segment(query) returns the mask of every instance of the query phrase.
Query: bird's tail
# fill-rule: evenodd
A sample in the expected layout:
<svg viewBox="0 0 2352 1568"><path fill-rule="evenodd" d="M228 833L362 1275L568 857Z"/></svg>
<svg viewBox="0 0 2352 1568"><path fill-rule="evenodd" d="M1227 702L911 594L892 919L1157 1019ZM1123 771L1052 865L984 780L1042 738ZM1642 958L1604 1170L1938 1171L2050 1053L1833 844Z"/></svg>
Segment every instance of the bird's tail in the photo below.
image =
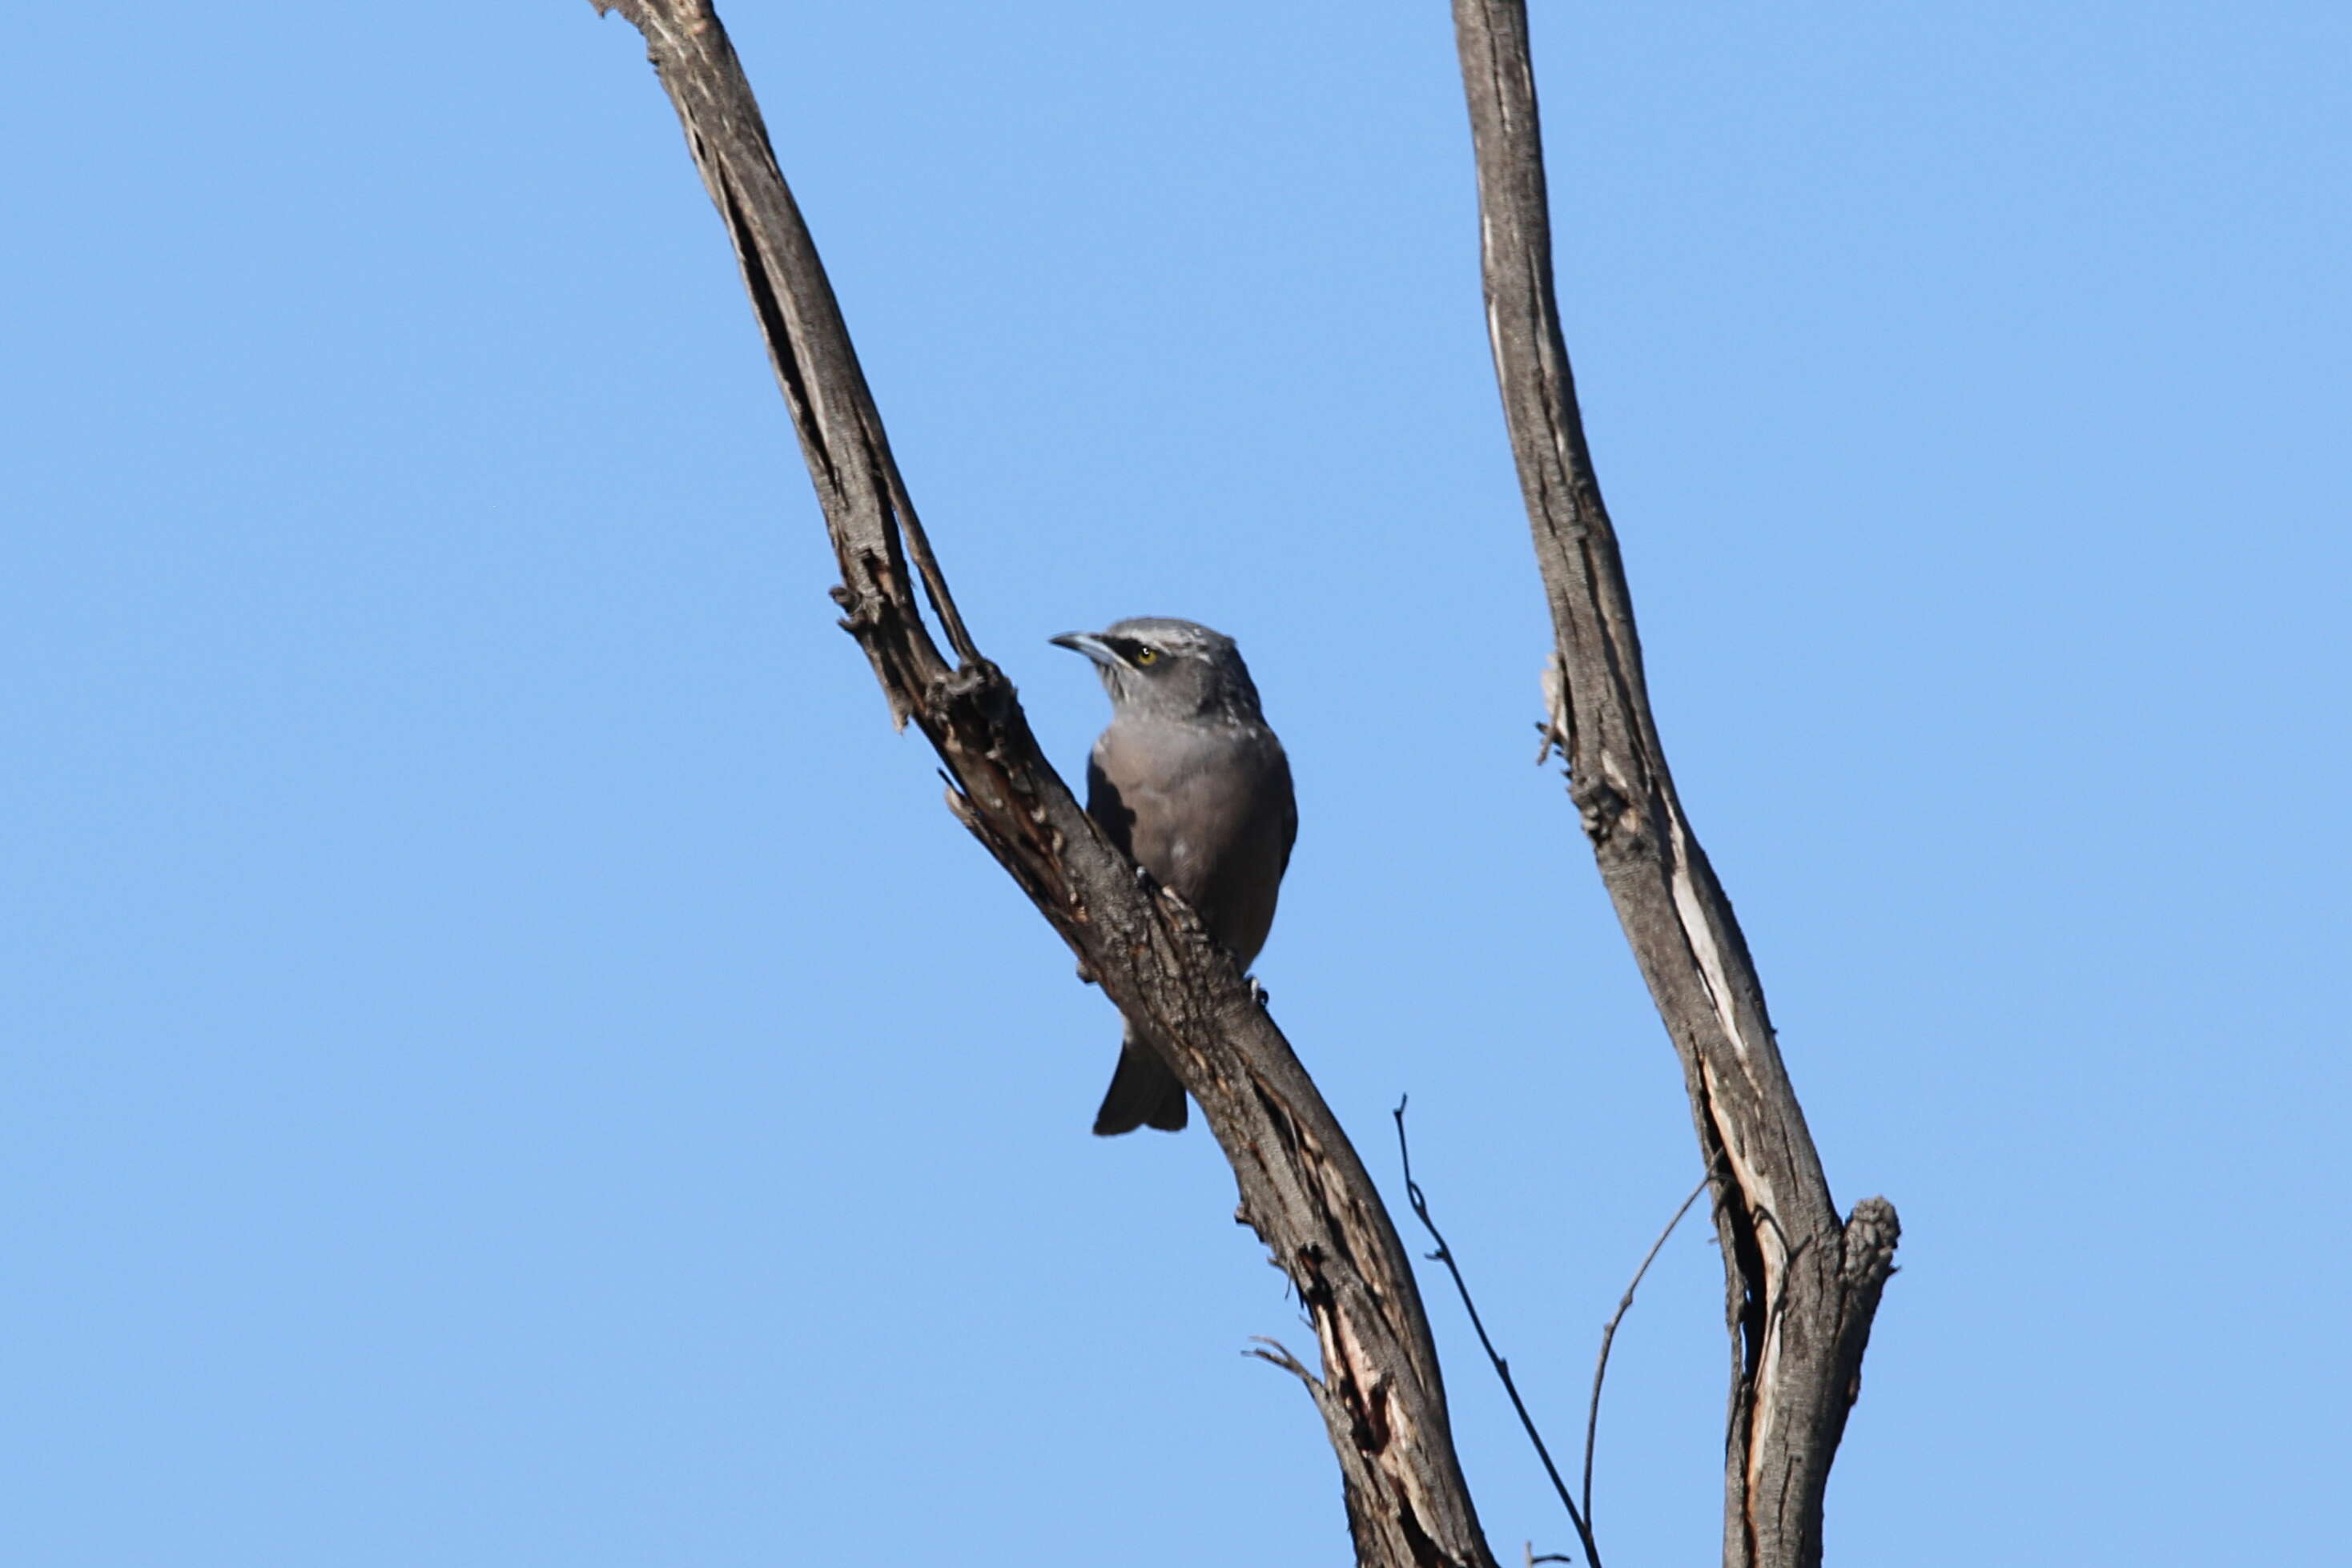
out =
<svg viewBox="0 0 2352 1568"><path fill-rule="evenodd" d="M1177 1077L1152 1048L1129 1033L1123 1040L1119 1061L1093 1125L1094 1133L1100 1136L1124 1134L1145 1125L1169 1131L1180 1131L1187 1125L1188 1114L1185 1091Z"/></svg>

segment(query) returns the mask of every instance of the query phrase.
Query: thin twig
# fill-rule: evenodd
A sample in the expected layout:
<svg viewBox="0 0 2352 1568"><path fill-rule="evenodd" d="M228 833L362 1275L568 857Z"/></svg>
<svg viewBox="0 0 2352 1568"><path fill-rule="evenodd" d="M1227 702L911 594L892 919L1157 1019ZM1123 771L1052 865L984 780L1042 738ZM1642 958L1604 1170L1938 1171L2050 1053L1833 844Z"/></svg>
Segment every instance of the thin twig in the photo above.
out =
<svg viewBox="0 0 2352 1568"><path fill-rule="evenodd" d="M1584 1514L1589 1520L1592 1511L1592 1479L1598 1419L1603 1380L1615 1333L1648 1269L1696 1198L1708 1187L1710 1178L1703 1177L1681 1204L1642 1260L1612 1317L1608 1321L1601 1338L1588 1411L1581 1486Z"/></svg>
<svg viewBox="0 0 2352 1568"><path fill-rule="evenodd" d="M1311 1388L1317 1384L1317 1379L1292 1352L1278 1342L1264 1336L1252 1336L1255 1347L1244 1351L1244 1354L1264 1361L1294 1374Z"/></svg>
<svg viewBox="0 0 2352 1568"><path fill-rule="evenodd" d="M1564 1482L1515 1384L1507 1362L1496 1351L1483 1324L1462 1272L1430 1213L1425 1197L1412 1175L1404 1118L1409 1097L1402 1097L1393 1111L1408 1200L1415 1215L1438 1247L1427 1257L1446 1266L1475 1331L1576 1531L1591 1568L1601 1568L1601 1556L1584 1514Z"/></svg>

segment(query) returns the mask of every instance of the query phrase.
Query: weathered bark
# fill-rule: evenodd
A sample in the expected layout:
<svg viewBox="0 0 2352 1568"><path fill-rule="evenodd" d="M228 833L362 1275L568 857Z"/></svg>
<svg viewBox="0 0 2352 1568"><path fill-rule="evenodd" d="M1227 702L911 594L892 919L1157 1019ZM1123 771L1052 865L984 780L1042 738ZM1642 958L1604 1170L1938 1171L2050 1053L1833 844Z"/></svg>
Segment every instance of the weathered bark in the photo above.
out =
<svg viewBox="0 0 2352 1568"><path fill-rule="evenodd" d="M906 490L814 247L777 165L756 102L709 0L591 0L637 25L730 239L814 481L844 579L835 592L900 725L911 719L933 745L952 780L949 806L1020 885L1115 1002L1164 1052L1232 1163L1242 1197L1239 1216L1262 1237L1309 1313L1322 1354L1319 1376L1276 1353L1307 1384L1338 1455L1359 1562L1381 1568L1494 1568L1454 1451L1438 1363L1413 1277L1390 1217L1344 1133L1240 973L1181 902L1157 891L1104 839L1039 751L1008 679L979 652L963 625ZM957 659L950 666L927 629L913 585L919 578Z"/></svg>
<svg viewBox="0 0 2352 1568"><path fill-rule="evenodd" d="M1555 630L1557 654L1548 684L1552 733L1569 764L1571 794L1625 931L1683 1064L1702 1154L1714 1176L1715 1214L1726 1268L1733 1369L1727 1444L1725 1563L1732 1568L1810 1568L1821 1559L1822 1497L1899 1232L1895 1211L1882 1197L1864 1200L1843 1225L1780 1055L1756 971L1730 905L1679 805L1647 700L1638 637L1618 548L1586 447L1554 295L1546 184L1524 0L1454 0L1456 32L1475 147L1486 314L1504 406Z"/></svg>

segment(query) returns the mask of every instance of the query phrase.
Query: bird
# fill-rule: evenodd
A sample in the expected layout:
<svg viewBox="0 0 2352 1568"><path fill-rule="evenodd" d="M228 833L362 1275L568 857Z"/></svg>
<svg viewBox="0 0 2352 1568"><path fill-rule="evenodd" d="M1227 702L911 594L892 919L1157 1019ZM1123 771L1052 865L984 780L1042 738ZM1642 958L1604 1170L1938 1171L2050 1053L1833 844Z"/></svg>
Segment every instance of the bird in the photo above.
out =
<svg viewBox="0 0 2352 1568"><path fill-rule="evenodd" d="M1112 719L1092 748L1087 771L1087 811L1110 842L1197 912L1209 933L1246 970L1266 941L1297 833L1297 816L1288 759L1262 712L1258 692L1233 638L1189 620L1157 616L1121 619L1099 633L1067 633L1049 640L1092 660L1112 701ZM1186 1093L1173 1071L1129 1024L1118 1066L1092 1127L1095 1134L1113 1137L1146 1126L1175 1132L1188 1122Z"/></svg>

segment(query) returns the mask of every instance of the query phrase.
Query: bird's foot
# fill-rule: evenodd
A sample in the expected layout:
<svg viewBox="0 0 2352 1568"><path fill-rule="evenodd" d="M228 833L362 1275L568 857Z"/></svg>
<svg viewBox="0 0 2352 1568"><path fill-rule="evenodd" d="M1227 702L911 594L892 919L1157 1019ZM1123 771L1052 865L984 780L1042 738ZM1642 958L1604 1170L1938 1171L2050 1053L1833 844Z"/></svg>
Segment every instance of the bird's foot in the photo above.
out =
<svg viewBox="0 0 2352 1568"><path fill-rule="evenodd" d="M1270 993L1255 975L1248 975L1245 979L1253 1001L1264 1011L1270 1006Z"/></svg>

